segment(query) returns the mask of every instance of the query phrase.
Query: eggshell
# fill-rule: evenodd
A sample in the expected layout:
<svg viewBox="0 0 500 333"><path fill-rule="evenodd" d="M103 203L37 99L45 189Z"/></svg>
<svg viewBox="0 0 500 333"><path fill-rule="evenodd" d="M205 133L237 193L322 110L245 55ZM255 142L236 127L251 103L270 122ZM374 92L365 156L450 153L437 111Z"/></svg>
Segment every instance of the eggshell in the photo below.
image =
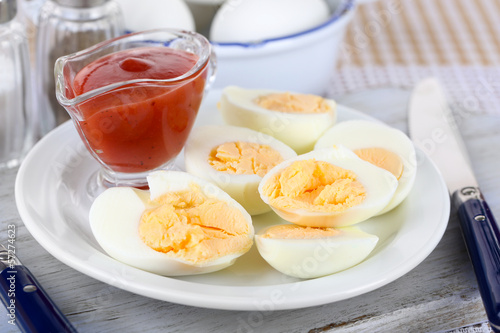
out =
<svg viewBox="0 0 500 333"><path fill-rule="evenodd" d="M135 0L116 0L122 9L124 20L124 25L128 31L136 32L153 29L162 28L171 28L191 31L195 31L195 24L193 16L186 3L182 0L142 0L139 2Z"/></svg>
<svg viewBox="0 0 500 333"><path fill-rule="evenodd" d="M217 12L213 20L210 32L210 40L218 42L251 42L280 37L297 33L311 29L323 23L328 19L330 11L327 3L323 0L241 0L237 1L226 1Z"/></svg>

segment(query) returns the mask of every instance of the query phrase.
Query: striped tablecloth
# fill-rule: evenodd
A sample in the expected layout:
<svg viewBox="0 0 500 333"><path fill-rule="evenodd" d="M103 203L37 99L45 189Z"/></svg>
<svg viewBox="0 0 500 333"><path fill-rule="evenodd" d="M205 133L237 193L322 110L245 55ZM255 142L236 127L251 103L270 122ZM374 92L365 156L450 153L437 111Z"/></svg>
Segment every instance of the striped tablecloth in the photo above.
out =
<svg viewBox="0 0 500 333"><path fill-rule="evenodd" d="M446 87L451 98L458 106L477 113L500 114L500 0L379 0L360 4L341 47L341 53L337 69L329 93L333 95L343 95L354 91L385 86L410 88L420 79L430 76L438 77Z"/></svg>

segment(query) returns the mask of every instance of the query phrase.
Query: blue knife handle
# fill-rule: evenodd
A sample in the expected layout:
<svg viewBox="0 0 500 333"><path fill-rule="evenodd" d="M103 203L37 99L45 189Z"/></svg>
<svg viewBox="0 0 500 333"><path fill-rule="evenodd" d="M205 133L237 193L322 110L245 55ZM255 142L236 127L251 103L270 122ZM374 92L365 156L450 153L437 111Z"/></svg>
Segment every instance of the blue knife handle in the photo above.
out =
<svg viewBox="0 0 500 333"><path fill-rule="evenodd" d="M457 209L462 232L465 242L475 273L479 289L490 325L494 332L500 332L500 233L496 222L486 202L482 196L478 187L468 187L455 192L453 196L453 201Z"/></svg>
<svg viewBox="0 0 500 333"><path fill-rule="evenodd" d="M17 265L12 267L7 267L0 272L1 277L0 282L0 297L7 310L7 320L12 324L16 324L21 332L45 332L49 333L62 332L77 332L64 315L50 298L28 269L22 265Z"/></svg>

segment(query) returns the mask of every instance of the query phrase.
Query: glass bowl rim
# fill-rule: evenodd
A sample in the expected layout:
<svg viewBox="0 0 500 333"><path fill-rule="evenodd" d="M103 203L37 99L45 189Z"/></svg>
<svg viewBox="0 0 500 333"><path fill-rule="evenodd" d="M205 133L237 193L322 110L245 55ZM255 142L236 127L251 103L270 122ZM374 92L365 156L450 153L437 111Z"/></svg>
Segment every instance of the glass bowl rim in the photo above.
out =
<svg viewBox="0 0 500 333"><path fill-rule="evenodd" d="M132 86L142 84L161 84L184 81L202 71L208 64L211 57L214 57L212 45L204 36L196 32L191 31L167 28L161 28L130 33L106 40L83 50L67 55L61 57L56 60L54 71L56 83L56 97L59 103L65 107L76 105L98 95L127 86ZM69 62L96 52L104 47L108 47L122 40L128 39L132 40L140 36L147 36L160 33L172 34L172 41L176 38L188 38L197 40L202 46L206 46L206 51L202 53L195 65L187 72L179 76L168 79L134 79L110 84L88 91L73 98L67 98L65 92L67 82L64 77L64 66Z"/></svg>

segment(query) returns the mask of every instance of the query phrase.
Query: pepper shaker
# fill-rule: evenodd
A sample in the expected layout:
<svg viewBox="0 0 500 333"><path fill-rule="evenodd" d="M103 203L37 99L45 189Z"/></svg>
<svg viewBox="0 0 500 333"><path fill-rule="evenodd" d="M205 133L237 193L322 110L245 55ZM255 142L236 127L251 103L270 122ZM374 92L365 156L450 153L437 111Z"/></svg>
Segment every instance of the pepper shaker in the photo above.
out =
<svg viewBox="0 0 500 333"><path fill-rule="evenodd" d="M28 40L23 27L17 18L16 0L0 0L0 169L11 168L19 165L25 155L32 145L34 140L33 125L32 93L30 75L30 66Z"/></svg>
<svg viewBox="0 0 500 333"><path fill-rule="evenodd" d="M47 0L40 10L36 46L36 73L35 77L37 93L39 135L43 136L55 127L69 119L69 115L59 104L56 99L55 90L54 65L58 58L84 49L106 40L117 37L124 33L122 12L118 4L111 0Z"/></svg>

